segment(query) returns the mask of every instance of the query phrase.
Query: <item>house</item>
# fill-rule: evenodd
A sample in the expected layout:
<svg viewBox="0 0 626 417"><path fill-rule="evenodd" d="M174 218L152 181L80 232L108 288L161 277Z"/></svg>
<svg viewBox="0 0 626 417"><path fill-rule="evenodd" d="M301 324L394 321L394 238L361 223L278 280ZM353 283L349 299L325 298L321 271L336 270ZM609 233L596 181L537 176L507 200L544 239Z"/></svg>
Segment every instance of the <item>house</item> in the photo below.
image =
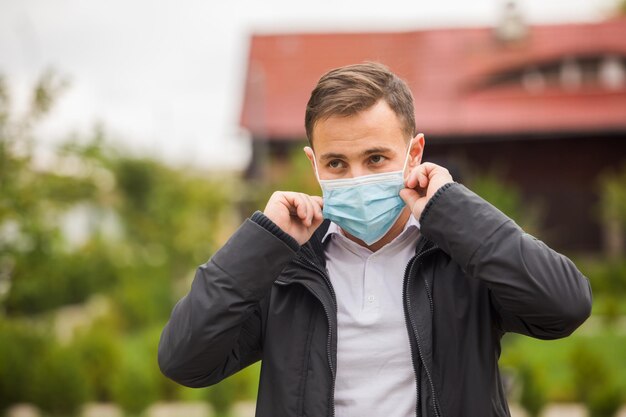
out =
<svg viewBox="0 0 626 417"><path fill-rule="evenodd" d="M414 95L418 130L426 135L425 160L436 161L451 168L459 179L478 173L497 172L504 180L516 185L526 199L541 201L543 207L542 238L563 251L597 251L603 248L603 227L597 215L598 179L602 173L626 165L626 18L616 18L600 22L533 26L526 26L514 13L506 16L498 27L414 30L402 32L345 33L295 33L254 35L251 39L244 97L240 123L253 137L253 158L247 172L248 178L263 177L268 162L278 162L296 146L301 148L306 141L303 121L306 102L319 77L328 70L339 66L366 61L382 62L407 81Z"/></svg>

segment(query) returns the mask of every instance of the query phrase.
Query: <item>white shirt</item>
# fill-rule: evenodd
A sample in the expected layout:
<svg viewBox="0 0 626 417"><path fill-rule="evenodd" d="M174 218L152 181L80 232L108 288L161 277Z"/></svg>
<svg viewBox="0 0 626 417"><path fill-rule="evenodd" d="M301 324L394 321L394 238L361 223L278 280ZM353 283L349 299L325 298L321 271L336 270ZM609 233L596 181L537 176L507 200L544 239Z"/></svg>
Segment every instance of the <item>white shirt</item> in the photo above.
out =
<svg viewBox="0 0 626 417"><path fill-rule="evenodd" d="M399 417L415 416L416 400L416 383L403 307L402 294L405 267L414 254L419 234L419 222L411 215L404 229L398 237L377 251L373 252L346 238L339 227L332 222L323 240L330 238L325 253L329 277L336 293L338 313L337 371L335 389L335 411L337 417L366 417L370 416Z"/></svg>

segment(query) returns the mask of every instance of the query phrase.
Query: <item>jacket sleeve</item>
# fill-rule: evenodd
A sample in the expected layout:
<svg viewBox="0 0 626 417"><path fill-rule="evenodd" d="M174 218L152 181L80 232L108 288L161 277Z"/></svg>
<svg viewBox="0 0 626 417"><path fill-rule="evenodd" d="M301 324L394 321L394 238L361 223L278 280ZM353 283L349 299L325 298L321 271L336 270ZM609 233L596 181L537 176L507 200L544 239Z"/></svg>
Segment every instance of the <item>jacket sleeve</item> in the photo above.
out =
<svg viewBox="0 0 626 417"><path fill-rule="evenodd" d="M266 303L272 284L282 270L293 258L299 248L297 242L287 235L258 211L252 218L245 221L221 249L205 264L198 268L189 293L177 303L161 335L158 351L158 363L163 374L181 384L191 387L200 387L214 384L260 359L262 350L262 331L263 315L261 306Z"/></svg>
<svg viewBox="0 0 626 417"><path fill-rule="evenodd" d="M495 324L502 332L511 331L543 339L553 339L567 336L585 321L590 314L592 297L589 282L569 259L551 249L541 241L526 233L516 224L497 209L459 183L451 183L440 188L427 204L420 218L421 232L441 247L464 271L471 278L481 280L490 290L493 307L496 312Z"/></svg>

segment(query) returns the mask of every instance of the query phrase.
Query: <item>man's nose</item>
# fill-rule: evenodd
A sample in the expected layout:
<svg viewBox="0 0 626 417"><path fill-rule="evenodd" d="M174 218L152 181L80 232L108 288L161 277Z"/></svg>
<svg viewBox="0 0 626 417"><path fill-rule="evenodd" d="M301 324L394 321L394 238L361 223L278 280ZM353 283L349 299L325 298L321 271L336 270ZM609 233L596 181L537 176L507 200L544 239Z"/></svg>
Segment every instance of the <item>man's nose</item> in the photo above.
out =
<svg viewBox="0 0 626 417"><path fill-rule="evenodd" d="M351 178L354 178L370 174L371 172L368 171L366 167L359 166L353 167L355 166L351 167L351 168L349 173Z"/></svg>

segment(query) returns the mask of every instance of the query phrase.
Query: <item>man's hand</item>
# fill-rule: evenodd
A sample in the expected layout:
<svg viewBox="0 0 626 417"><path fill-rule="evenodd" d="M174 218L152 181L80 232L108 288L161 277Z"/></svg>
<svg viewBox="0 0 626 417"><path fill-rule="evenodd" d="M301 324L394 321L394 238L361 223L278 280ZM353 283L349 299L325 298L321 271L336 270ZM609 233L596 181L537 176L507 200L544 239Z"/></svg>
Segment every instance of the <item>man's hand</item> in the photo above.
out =
<svg viewBox="0 0 626 417"><path fill-rule="evenodd" d="M291 236L301 245L308 241L314 232L321 224L323 220L322 212L323 202L322 198L318 196L310 196L302 193L277 191L273 193L264 210L264 214L285 232Z"/></svg>
<svg viewBox="0 0 626 417"><path fill-rule="evenodd" d="M405 189L400 191L400 196L405 202L410 209L415 218L419 219L427 203L440 187L448 183L454 182L448 170L435 164L426 162L412 169L407 177L405 181Z"/></svg>

